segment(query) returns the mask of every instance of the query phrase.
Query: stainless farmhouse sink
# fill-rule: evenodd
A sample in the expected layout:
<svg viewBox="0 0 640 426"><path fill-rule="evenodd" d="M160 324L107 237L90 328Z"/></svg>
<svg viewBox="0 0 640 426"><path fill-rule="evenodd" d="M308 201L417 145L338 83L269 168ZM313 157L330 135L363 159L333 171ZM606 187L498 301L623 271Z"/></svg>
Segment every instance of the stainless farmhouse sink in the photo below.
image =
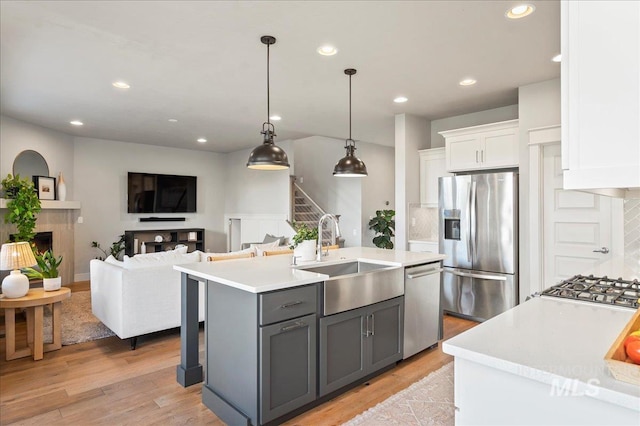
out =
<svg viewBox="0 0 640 426"><path fill-rule="evenodd" d="M314 265L301 267L298 269L324 274L330 277L324 281L323 314L329 315L365 306L400 296L404 294L404 277L402 267L385 265L371 262L359 261L352 261L338 264Z"/></svg>

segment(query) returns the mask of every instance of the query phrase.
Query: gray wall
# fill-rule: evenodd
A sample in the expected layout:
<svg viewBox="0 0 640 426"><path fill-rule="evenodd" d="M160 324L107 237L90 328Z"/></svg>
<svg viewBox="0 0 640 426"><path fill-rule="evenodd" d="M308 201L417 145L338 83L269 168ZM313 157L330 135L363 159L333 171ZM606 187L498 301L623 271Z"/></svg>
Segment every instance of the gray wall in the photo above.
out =
<svg viewBox="0 0 640 426"><path fill-rule="evenodd" d="M431 121L431 148L445 147L445 138L437 133L440 132L455 129L510 120L518 118L518 105L512 105L503 107L487 110L456 116Z"/></svg>
<svg viewBox="0 0 640 426"><path fill-rule="evenodd" d="M362 212L362 178L337 178L332 175L336 162L345 155L344 140L315 136L294 141L295 173L300 187L326 212L340 215L340 226L346 246L361 246ZM364 161L365 143L357 143L356 155Z"/></svg>
<svg viewBox="0 0 640 426"><path fill-rule="evenodd" d="M289 210L289 177L293 169L276 171L261 171L248 169L246 165L249 155L253 148L224 154L226 168L225 179L226 197L223 205L226 214L284 214L288 216ZM290 164L294 164L294 150L291 141L276 142L287 154ZM257 141L256 146L261 142Z"/></svg>
<svg viewBox="0 0 640 426"><path fill-rule="evenodd" d="M206 152L86 138L77 138L75 142L75 199L82 202L81 215L83 219L83 224L76 224L75 241L76 264L75 271L79 279L88 279L89 265L89 261L99 253L90 248L91 241L97 241L105 248L126 230L185 228L197 227L206 229L206 249L223 251L226 247L226 239L224 235L224 202L226 195L226 168L225 155ZM163 217L176 216L187 217L185 222L158 222L142 223L137 220L151 214L128 214L126 205L127 199L127 175L128 171L189 175L198 176L197 213L158 215Z"/></svg>
<svg viewBox="0 0 640 426"><path fill-rule="evenodd" d="M62 171L67 188L67 200L74 200L74 147L73 136L31 124L5 116L0 116L0 175L2 179L8 174L13 172L13 162L17 155L24 150L33 150L39 152L47 161L49 168L49 175L57 178Z"/></svg>
<svg viewBox="0 0 640 426"><path fill-rule="evenodd" d="M561 121L560 108L560 78L519 87L519 125L520 135L519 140L520 144L519 169L520 173L519 210L520 242L519 246L520 268L520 300L524 301L531 293L530 284L528 279L530 272L528 260L530 256L528 238L530 232L529 199L530 170L529 165L529 130L535 128L555 125L559 125Z"/></svg>
<svg viewBox="0 0 640 426"><path fill-rule="evenodd" d="M368 228L368 223L371 217L375 216L375 210L391 209L395 209L395 179L394 148L367 143L357 143L358 150L357 154L366 164L369 175L362 179L362 192L361 203L362 215L361 232L362 236L361 245L367 247L375 247L372 240L376 233Z"/></svg>

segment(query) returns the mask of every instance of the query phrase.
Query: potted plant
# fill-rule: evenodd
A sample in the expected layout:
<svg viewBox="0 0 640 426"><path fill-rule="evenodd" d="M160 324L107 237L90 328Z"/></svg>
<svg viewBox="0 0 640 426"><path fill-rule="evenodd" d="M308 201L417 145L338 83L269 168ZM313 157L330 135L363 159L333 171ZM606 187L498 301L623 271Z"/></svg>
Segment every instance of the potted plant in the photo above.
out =
<svg viewBox="0 0 640 426"><path fill-rule="evenodd" d="M121 234L118 240L112 243L110 247L106 250L102 248L98 242L94 241L91 242L91 247L96 248L101 251L104 255L104 257L100 256L95 258L101 260L105 260L109 255L113 256L116 260L121 260L121 257L125 250L125 235Z"/></svg>
<svg viewBox="0 0 640 426"><path fill-rule="evenodd" d="M43 279L43 286L45 291L51 291L60 289L61 285L61 278L59 274L58 268L62 261L62 256L56 258L51 249L50 249L43 253L36 253L35 256L39 270L30 267L28 268L23 268L22 271L29 279Z"/></svg>
<svg viewBox="0 0 640 426"><path fill-rule="evenodd" d="M316 252L316 248L318 236L318 232L317 228L310 228L304 223L294 223L294 229L296 230L296 234L292 238L292 243L289 248L294 249L294 256L299 257L301 261L307 261L314 260Z"/></svg>
<svg viewBox="0 0 640 426"><path fill-rule="evenodd" d="M31 242L35 235L36 215L41 209L41 204L34 187L33 182L26 179L21 179L18 175L14 176L9 173L6 178L1 181L2 188L4 192L4 196L8 199L7 206L7 212L4 217L5 223L16 224L17 231L13 236L13 240L18 242L23 241Z"/></svg>
<svg viewBox="0 0 640 426"><path fill-rule="evenodd" d="M395 210L376 210L376 216L369 221L369 228L375 231L377 235L373 238L373 242L377 247L385 249L393 249L394 245L391 239L394 235L395 227Z"/></svg>

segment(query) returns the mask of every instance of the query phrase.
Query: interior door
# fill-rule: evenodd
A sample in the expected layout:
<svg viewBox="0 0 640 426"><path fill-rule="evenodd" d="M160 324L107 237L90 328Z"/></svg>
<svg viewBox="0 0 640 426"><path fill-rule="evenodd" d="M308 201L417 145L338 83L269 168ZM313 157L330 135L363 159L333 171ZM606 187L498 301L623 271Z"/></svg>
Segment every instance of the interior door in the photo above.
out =
<svg viewBox="0 0 640 426"><path fill-rule="evenodd" d="M543 261L544 279L543 287L546 288L574 275L587 271L596 264L621 254L622 249L619 240L621 232L612 232L612 227L623 224L622 200L586 192L567 190L563 190L563 175L561 165L560 144L546 145L543 154L543 225L544 257Z"/></svg>

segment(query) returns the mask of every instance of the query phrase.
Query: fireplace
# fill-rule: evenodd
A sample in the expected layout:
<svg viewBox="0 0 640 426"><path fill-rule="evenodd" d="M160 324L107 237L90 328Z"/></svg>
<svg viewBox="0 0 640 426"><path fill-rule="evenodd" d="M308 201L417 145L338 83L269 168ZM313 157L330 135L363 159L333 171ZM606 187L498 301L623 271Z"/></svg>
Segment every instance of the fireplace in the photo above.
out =
<svg viewBox="0 0 640 426"><path fill-rule="evenodd" d="M50 232L37 232L32 241L33 241L36 247L37 252L41 253L45 252L53 247L53 232L49 231ZM10 238L11 241L15 241L15 236L11 233Z"/></svg>

